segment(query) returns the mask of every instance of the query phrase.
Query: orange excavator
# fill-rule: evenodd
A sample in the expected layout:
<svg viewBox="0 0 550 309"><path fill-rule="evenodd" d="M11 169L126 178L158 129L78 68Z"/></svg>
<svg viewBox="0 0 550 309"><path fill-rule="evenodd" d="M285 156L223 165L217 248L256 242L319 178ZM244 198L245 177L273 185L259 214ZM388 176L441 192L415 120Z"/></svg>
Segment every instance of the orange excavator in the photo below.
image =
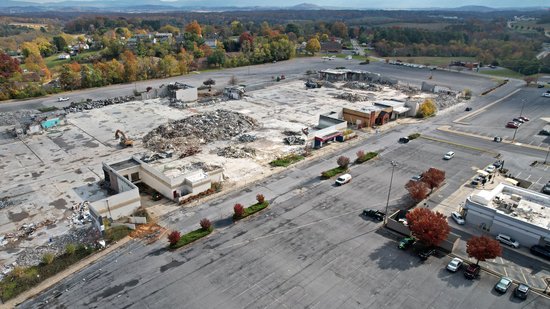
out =
<svg viewBox="0 0 550 309"><path fill-rule="evenodd" d="M133 146L133 143L134 141L126 136L125 133L120 130L116 130L115 135L115 139L120 139L119 143L120 145L125 147L129 147Z"/></svg>

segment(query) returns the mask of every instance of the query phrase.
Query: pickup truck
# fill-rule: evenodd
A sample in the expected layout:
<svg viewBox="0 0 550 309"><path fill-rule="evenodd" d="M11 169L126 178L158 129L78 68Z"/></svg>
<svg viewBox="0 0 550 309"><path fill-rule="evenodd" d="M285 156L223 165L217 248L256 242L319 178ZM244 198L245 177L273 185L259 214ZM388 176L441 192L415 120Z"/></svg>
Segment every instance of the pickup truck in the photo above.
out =
<svg viewBox="0 0 550 309"><path fill-rule="evenodd" d="M68 101L69 99L69 97L59 97L58 100L58 102Z"/></svg>
<svg viewBox="0 0 550 309"><path fill-rule="evenodd" d="M362 215L366 217L370 217L374 219L379 221L383 221L386 214L377 210L368 209L364 209L366 210L363 210Z"/></svg>

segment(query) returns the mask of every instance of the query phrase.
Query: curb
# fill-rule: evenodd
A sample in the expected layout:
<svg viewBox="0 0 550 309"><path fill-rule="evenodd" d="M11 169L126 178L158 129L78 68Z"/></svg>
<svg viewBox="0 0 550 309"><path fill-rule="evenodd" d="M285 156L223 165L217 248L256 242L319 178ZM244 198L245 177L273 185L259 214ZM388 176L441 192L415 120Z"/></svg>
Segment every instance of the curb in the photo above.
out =
<svg viewBox="0 0 550 309"><path fill-rule="evenodd" d="M469 124L471 123L463 122L461 121L467 118L472 117L473 117L483 112L490 107L504 100L520 91L522 89L516 89L507 95L489 104L484 106L476 111L463 116L458 118L453 121L453 123L464 124L470 125Z"/></svg>
<svg viewBox="0 0 550 309"><path fill-rule="evenodd" d="M465 148L487 153L488 153L496 156L501 155L497 152L481 148L471 146L457 143L446 140L441 139L424 135L421 135L420 138L421 138L438 142L445 143L459 147Z"/></svg>
<svg viewBox="0 0 550 309"><path fill-rule="evenodd" d="M9 300L2 305L10 308L15 308L16 306L33 297L63 280L71 275L92 264L103 257L128 243L133 239L128 236L105 249L83 259L55 275L47 279L46 279L36 286L20 294L14 298Z"/></svg>

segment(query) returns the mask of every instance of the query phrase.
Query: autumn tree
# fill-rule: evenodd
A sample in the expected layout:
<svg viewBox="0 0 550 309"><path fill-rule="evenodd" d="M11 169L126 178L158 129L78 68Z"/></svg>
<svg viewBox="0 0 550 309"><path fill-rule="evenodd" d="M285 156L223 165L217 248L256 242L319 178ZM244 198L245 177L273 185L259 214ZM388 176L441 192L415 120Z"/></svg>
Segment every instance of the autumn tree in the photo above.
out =
<svg viewBox="0 0 550 309"><path fill-rule="evenodd" d="M57 50L57 51L61 52L65 50L68 46L68 44L63 36L56 36L51 40L53 40L53 44L54 44Z"/></svg>
<svg viewBox="0 0 550 309"><path fill-rule="evenodd" d="M239 219L243 217L244 213L244 208L242 204L238 203L234 205L234 216L233 216L235 219Z"/></svg>
<svg viewBox="0 0 550 309"><path fill-rule="evenodd" d="M20 67L19 62L17 59L13 58L7 54L2 52L0 52L0 82L4 79L8 79L12 77L17 73L21 74L22 72L21 68Z"/></svg>
<svg viewBox="0 0 550 309"><path fill-rule="evenodd" d="M422 182L425 182L432 191L435 188L442 184L445 179L445 171L440 170L432 167L422 174Z"/></svg>
<svg viewBox="0 0 550 309"><path fill-rule="evenodd" d="M232 75L229 80L228 83L230 85L237 85L239 82L236 76L234 75Z"/></svg>
<svg viewBox="0 0 550 309"><path fill-rule="evenodd" d="M348 157L344 156L340 156L337 160L337 163L339 167L343 168L347 168L350 162L350 159Z"/></svg>
<svg viewBox="0 0 550 309"><path fill-rule="evenodd" d="M250 44L250 46L253 46L254 39L252 35L248 32L244 32L240 35L239 39L239 43L242 45L244 41L248 41Z"/></svg>
<svg viewBox="0 0 550 309"><path fill-rule="evenodd" d="M406 183L405 187L409 193L409 195L413 200L417 202L422 200L426 198L428 194L429 190L429 186L425 183L421 181L416 181L410 180L410 181Z"/></svg>
<svg viewBox="0 0 550 309"><path fill-rule="evenodd" d="M337 21L332 25L331 30L332 34L337 37L342 38L347 38L348 34L348 30L346 24L340 21Z"/></svg>
<svg viewBox="0 0 550 309"><path fill-rule="evenodd" d="M120 58L122 62L124 69L124 77L125 81L132 82L137 80L138 68L138 61L136 57L132 51L126 50L122 53L122 54Z"/></svg>
<svg viewBox="0 0 550 309"><path fill-rule="evenodd" d="M317 52L320 51L320 47L321 48L319 40L316 38L311 38L306 44L306 48L305 48L307 52L313 55Z"/></svg>
<svg viewBox="0 0 550 309"><path fill-rule="evenodd" d="M200 24L195 20L193 20L193 21L185 26L185 30L186 32L194 34L200 37L202 37L202 30Z"/></svg>
<svg viewBox="0 0 550 309"><path fill-rule="evenodd" d="M181 233L178 231L172 231L168 236L168 240L171 247L175 246L179 241L181 237Z"/></svg>
<svg viewBox="0 0 550 309"><path fill-rule="evenodd" d="M427 246L436 246L446 239L450 231L447 219L444 215L438 212L434 212L427 208L418 207L410 211L406 215L408 226L414 236Z"/></svg>
<svg viewBox="0 0 550 309"><path fill-rule="evenodd" d="M185 74L189 72L189 68L193 61L193 55L189 53L184 49L181 49L179 53L177 54L176 58L178 62L178 66L180 74Z"/></svg>
<svg viewBox="0 0 550 309"><path fill-rule="evenodd" d="M427 97L420 105L419 109L417 113L417 117L422 118L430 117L434 115L436 115L435 114L437 110L436 106L432 99L428 98Z"/></svg>
<svg viewBox="0 0 550 309"><path fill-rule="evenodd" d="M262 194L257 194L256 197L258 203L260 204L264 203L265 199L265 196Z"/></svg>
<svg viewBox="0 0 550 309"><path fill-rule="evenodd" d="M201 221L200 219L200 225L202 229L206 231L211 229L212 225L211 221L209 219L205 218L204 217Z"/></svg>
<svg viewBox="0 0 550 309"><path fill-rule="evenodd" d="M537 78L533 76L526 76L525 78L524 76L524 81L525 81L527 86L530 86L530 84L535 83L537 80Z"/></svg>
<svg viewBox="0 0 550 309"><path fill-rule="evenodd" d="M66 90L72 90L80 88L81 84L80 65L77 70L75 65L67 64L63 64L60 70L59 78L59 82L62 88Z"/></svg>
<svg viewBox="0 0 550 309"><path fill-rule="evenodd" d="M485 236L474 236L467 241L466 245L466 249L468 256L477 259L476 265L479 264L479 261L485 261L488 259L493 259L502 255L502 249L499 242L495 239L490 238Z"/></svg>

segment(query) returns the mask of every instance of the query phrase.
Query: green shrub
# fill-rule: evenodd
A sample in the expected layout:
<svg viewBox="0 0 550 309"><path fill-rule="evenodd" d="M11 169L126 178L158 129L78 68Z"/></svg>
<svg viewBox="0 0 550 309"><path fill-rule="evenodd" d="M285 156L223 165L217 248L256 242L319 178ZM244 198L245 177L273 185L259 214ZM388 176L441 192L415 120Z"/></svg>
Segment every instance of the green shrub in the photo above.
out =
<svg viewBox="0 0 550 309"><path fill-rule="evenodd" d="M323 179L328 179L333 177L337 175L345 172L348 170L347 167L340 167L340 166L335 168L322 172L321 177Z"/></svg>
<svg viewBox="0 0 550 309"><path fill-rule="evenodd" d="M281 167L286 167L290 165L300 161L304 159L304 157L300 155L295 154L291 154L277 159L271 162L270 163L271 166L276 167L280 166Z"/></svg>
<svg viewBox="0 0 550 309"><path fill-rule="evenodd" d="M108 242L112 242L117 241L127 236L128 236L131 231L128 227L124 226L116 226L110 228L105 231L105 237Z"/></svg>
<svg viewBox="0 0 550 309"><path fill-rule="evenodd" d="M55 259L55 255L52 253L48 253L50 252L46 253L42 256L42 263L46 265L47 265L51 264L54 260Z"/></svg>
<svg viewBox="0 0 550 309"><path fill-rule="evenodd" d="M54 111L58 110L58 108L54 106L48 106L50 107L46 107L38 108L39 111L43 113L48 112Z"/></svg>
<svg viewBox="0 0 550 309"><path fill-rule="evenodd" d="M365 154L364 154L356 159L356 163L363 163L368 161L378 156L378 153L376 152L369 152Z"/></svg>
<svg viewBox="0 0 550 309"><path fill-rule="evenodd" d="M421 136L421 134L419 133L412 133L414 134L410 134L408 137L409 140L413 140Z"/></svg>
<svg viewBox="0 0 550 309"><path fill-rule="evenodd" d="M67 244L65 248L65 250L66 254L70 255L74 254L76 250L76 246L73 244Z"/></svg>

